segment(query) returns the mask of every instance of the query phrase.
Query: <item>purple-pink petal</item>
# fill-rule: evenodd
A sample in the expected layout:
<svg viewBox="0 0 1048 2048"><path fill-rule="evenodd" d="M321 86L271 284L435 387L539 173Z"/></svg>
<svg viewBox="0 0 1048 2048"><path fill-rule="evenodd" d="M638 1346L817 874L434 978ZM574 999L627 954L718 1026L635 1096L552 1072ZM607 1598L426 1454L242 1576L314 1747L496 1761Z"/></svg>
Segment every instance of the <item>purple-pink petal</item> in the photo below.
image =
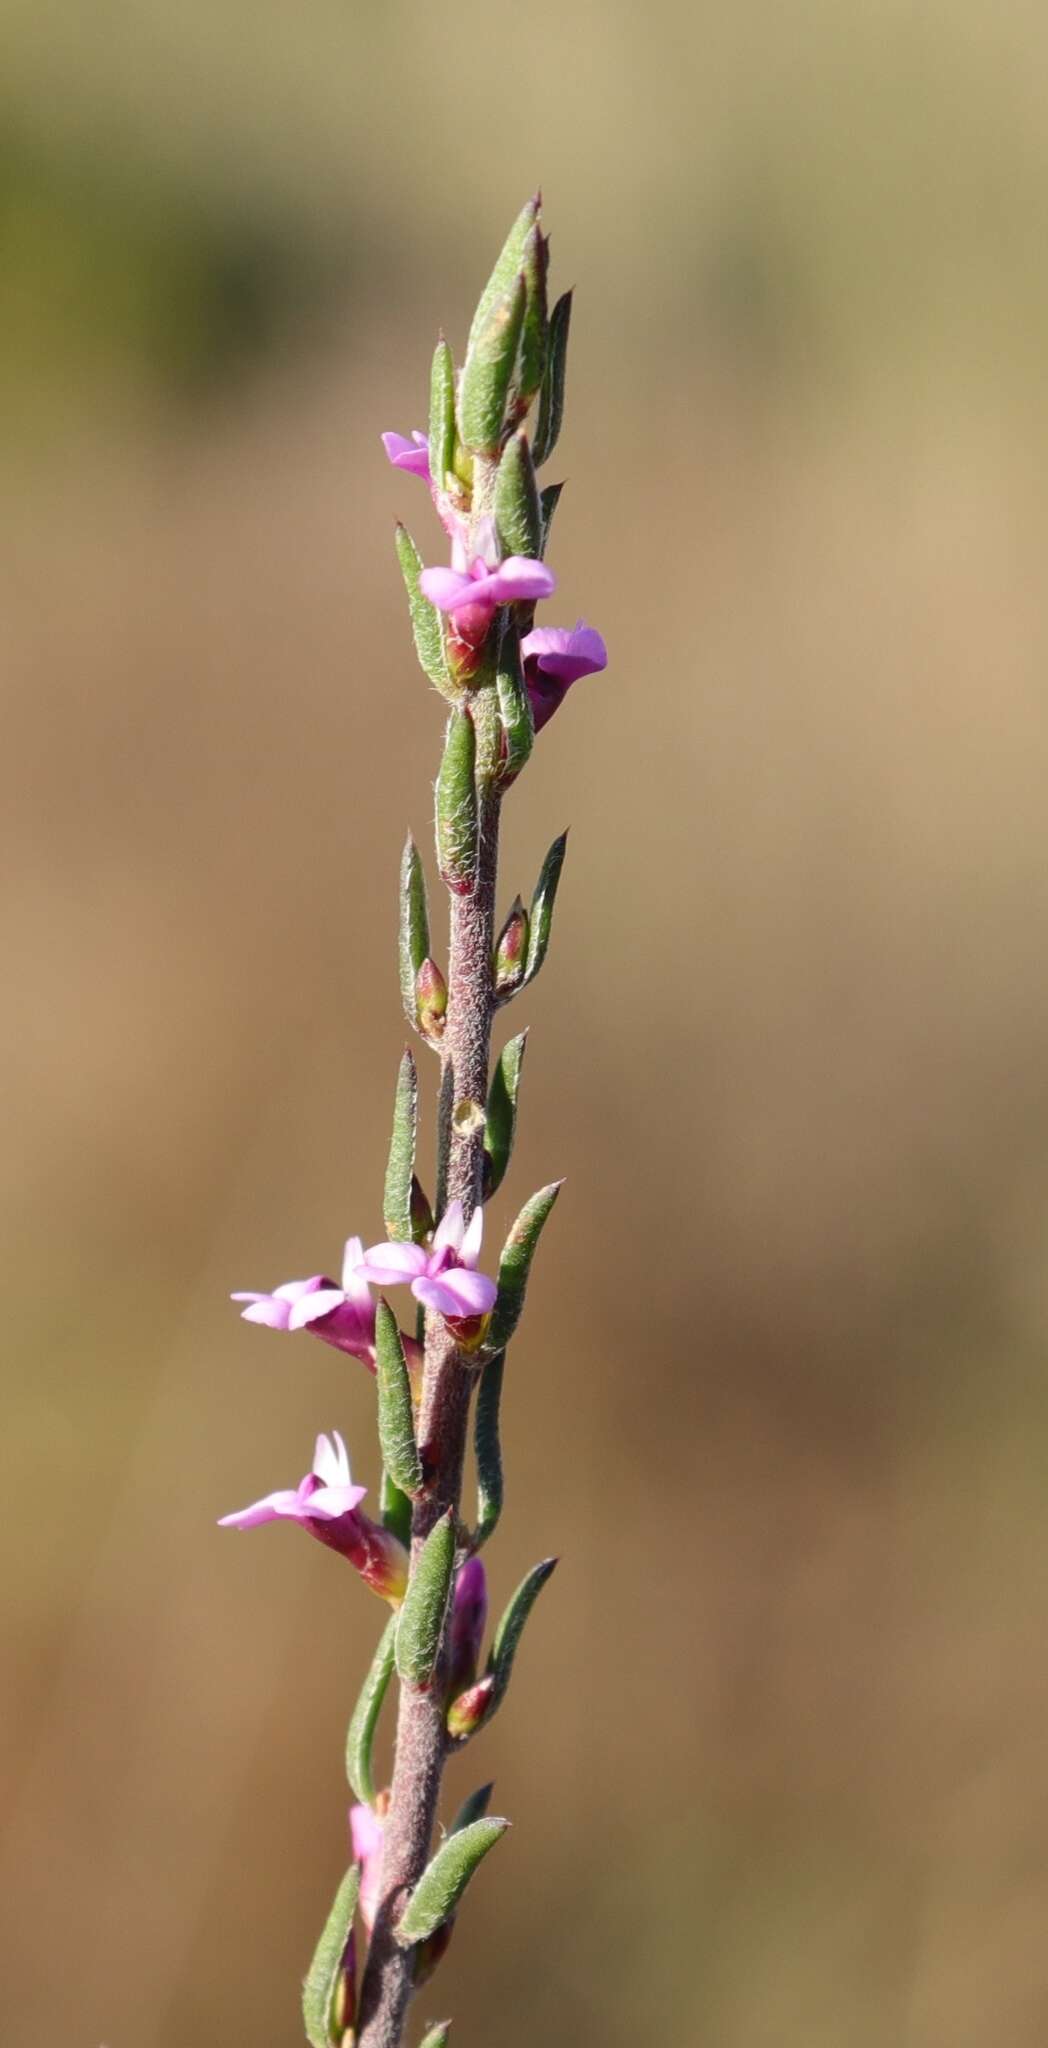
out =
<svg viewBox="0 0 1048 2048"><path fill-rule="evenodd" d="M414 429L410 440L395 432L389 431L383 433L381 437L387 457L393 466L429 479L430 469L427 437Z"/></svg>
<svg viewBox="0 0 1048 2048"><path fill-rule="evenodd" d="M437 1278L423 1276L412 1283L412 1292L419 1301L446 1316L459 1319L489 1313L497 1296L497 1287L489 1277L460 1267L452 1267Z"/></svg>
<svg viewBox="0 0 1048 2048"><path fill-rule="evenodd" d="M462 1244L465 1229L462 1202L456 1198L448 1204L440 1223L435 1231L432 1242L433 1251L437 1252L449 1247L457 1252Z"/></svg>
<svg viewBox="0 0 1048 2048"><path fill-rule="evenodd" d="M324 1317L343 1306L344 1296L341 1290L332 1288L319 1291L311 1295L301 1297L291 1305L287 1326L292 1331L299 1330Z"/></svg>
<svg viewBox="0 0 1048 2048"><path fill-rule="evenodd" d="M546 564L530 558L510 556L500 564L486 581L493 585L496 598L499 603L543 598L552 594L556 587L556 577Z"/></svg>
<svg viewBox="0 0 1048 2048"><path fill-rule="evenodd" d="M585 675L602 671L608 665L606 645L600 633L579 621L574 629L548 627L535 629L526 636L520 645L524 662L533 661L539 670L568 684Z"/></svg>
<svg viewBox="0 0 1048 2048"><path fill-rule="evenodd" d="M219 1521L219 1526L244 1529L260 1526L274 1519L287 1517L298 1519L302 1517L302 1505L299 1493L288 1489L283 1489L264 1497L245 1508L222 1517Z"/></svg>
<svg viewBox="0 0 1048 2048"><path fill-rule="evenodd" d="M325 1519L337 1519L355 1509L366 1495L367 1488L354 1484L322 1485L310 1495L308 1503L308 1515L318 1515Z"/></svg>
<svg viewBox="0 0 1048 2048"><path fill-rule="evenodd" d="M459 1247L459 1260L463 1268L475 1268L481 1251L483 1232L483 1209L479 1204L474 1210L470 1223L461 1239Z"/></svg>
<svg viewBox="0 0 1048 2048"><path fill-rule="evenodd" d="M400 1284L425 1271L427 1260L426 1251L420 1246L404 1242L384 1242L368 1249L362 1266L358 1270L363 1278L379 1286Z"/></svg>
<svg viewBox="0 0 1048 2048"><path fill-rule="evenodd" d="M440 610L450 612L470 600L475 586L474 581L468 574L446 567L437 566L421 570L419 581L419 587L425 597Z"/></svg>

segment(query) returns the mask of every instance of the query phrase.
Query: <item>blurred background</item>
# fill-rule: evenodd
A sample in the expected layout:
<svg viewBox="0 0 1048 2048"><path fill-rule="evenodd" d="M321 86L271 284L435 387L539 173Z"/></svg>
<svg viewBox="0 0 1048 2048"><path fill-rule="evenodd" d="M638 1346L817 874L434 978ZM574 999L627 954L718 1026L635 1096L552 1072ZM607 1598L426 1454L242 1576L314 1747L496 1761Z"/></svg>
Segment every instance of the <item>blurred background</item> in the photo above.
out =
<svg viewBox="0 0 1048 2048"><path fill-rule="evenodd" d="M429 351L441 323L457 344L511 217L541 179L558 289L577 285L552 621L597 623L613 657L551 726L508 810L503 898L528 890L553 834L573 826L550 963L510 1025L532 1024L521 1142L490 1235L537 1184L567 1174L507 1383L509 1506L491 1560L499 1604L537 1555L562 1553L500 1720L452 1774L450 1801L487 1775L516 1829L482 1877L419 2017L453 2011L462 2046L658 2042L689 2048L1038 2048L1048 2037L1048 1499L1048 991L1044 551L1048 438L1048 30L1041 6L938 0L460 5L102 0L82 11L8 0L0 97L0 426L2 433L4 1144L6 1649L1 1685L4 2040L130 2048L299 2041L298 1983L346 1856L342 1735L382 1614L338 1560L286 1530L233 1539L214 1518L302 1472L317 1428L340 1426L375 1485L368 1376L320 1344L242 1326L226 1295L335 1265L346 1232L378 1235L387 1121L402 1034L394 962L395 873L406 825L425 840L441 713L413 667L390 529L402 513L431 559L441 543L422 489L384 464L378 432L425 425Z"/></svg>

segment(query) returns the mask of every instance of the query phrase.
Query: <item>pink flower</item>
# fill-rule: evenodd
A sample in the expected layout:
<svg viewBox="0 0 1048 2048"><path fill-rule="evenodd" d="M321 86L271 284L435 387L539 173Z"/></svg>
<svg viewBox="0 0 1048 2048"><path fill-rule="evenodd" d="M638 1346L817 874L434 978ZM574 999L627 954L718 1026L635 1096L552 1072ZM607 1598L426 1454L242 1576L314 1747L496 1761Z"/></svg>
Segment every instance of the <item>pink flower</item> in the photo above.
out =
<svg viewBox="0 0 1048 2048"><path fill-rule="evenodd" d="M485 1566L481 1558L475 1555L467 1559L459 1571L455 1582L449 1628L448 1694L451 1699L474 1683L486 1623L488 1602Z"/></svg>
<svg viewBox="0 0 1048 2048"><path fill-rule="evenodd" d="M384 432L381 437L389 461L394 466L425 478L427 482L432 482L430 471L428 437L414 429L410 440L395 432Z"/></svg>
<svg viewBox="0 0 1048 2048"><path fill-rule="evenodd" d="M450 614L453 632L467 647L476 648L482 643L495 611L500 605L549 597L556 587L556 577L544 563L523 556L510 556L493 565L478 554L465 566L423 568L418 582L422 593L440 610Z"/></svg>
<svg viewBox="0 0 1048 2048"><path fill-rule="evenodd" d="M476 1208L467 1231L461 1203L457 1200L450 1203L434 1235L430 1249L408 1242L383 1242L369 1249L358 1272L378 1287L409 1283L416 1300L455 1321L485 1315L493 1308L498 1290L494 1281L475 1270L482 1242L483 1218L481 1207Z"/></svg>
<svg viewBox="0 0 1048 2048"><path fill-rule="evenodd" d="M534 629L523 638L521 649L536 734L540 731L559 708L573 682L585 675L603 671L607 664L607 651L602 635L580 619L573 629L554 627Z"/></svg>
<svg viewBox="0 0 1048 2048"><path fill-rule="evenodd" d="M374 1808L365 1804L356 1804L351 1807L349 1816L353 1855L354 1859L361 1867L361 1880L359 1906L366 1930L370 1936L381 1897L381 1870L384 1833L384 1820Z"/></svg>
<svg viewBox="0 0 1048 2048"><path fill-rule="evenodd" d="M366 1489L353 1483L345 1443L338 1432L317 1437L312 1467L296 1488L276 1491L241 1510L220 1518L219 1526L249 1529L281 1518L298 1522L316 1538L350 1560L367 1584L395 1605L403 1596L407 1578L408 1554L396 1538L358 1512L359 1502L365 1497Z"/></svg>
<svg viewBox="0 0 1048 2048"><path fill-rule="evenodd" d="M326 1275L285 1283L271 1293L237 1292L230 1298L249 1305L242 1310L243 1319L282 1331L306 1330L375 1370L375 1309L368 1284L361 1274L364 1251L361 1238L355 1236L346 1241L340 1287ZM409 1368L416 1369L421 1363L421 1353L413 1338L401 1333Z"/></svg>

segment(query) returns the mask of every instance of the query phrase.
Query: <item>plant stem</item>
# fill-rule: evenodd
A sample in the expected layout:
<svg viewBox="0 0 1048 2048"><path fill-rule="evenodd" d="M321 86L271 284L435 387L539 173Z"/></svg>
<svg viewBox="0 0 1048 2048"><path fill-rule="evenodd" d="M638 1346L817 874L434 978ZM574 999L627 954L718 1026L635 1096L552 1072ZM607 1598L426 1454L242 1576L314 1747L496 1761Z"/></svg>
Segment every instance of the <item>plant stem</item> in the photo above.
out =
<svg viewBox="0 0 1048 2048"><path fill-rule="evenodd" d="M443 1040L438 1143L441 1207L458 1198L468 1219L481 1197L484 1127L494 1000L493 962L500 798L487 775L479 777L477 882L469 896L451 893L447 1023ZM444 1681L447 1632L431 1685L424 1691L401 1685L390 1805L384 1827L381 1906L376 1918L362 1986L357 2042L360 2048L400 2048L412 1986L415 1951L401 1948L393 1930L429 1858L447 1746ZM459 1508L470 1401L477 1370L438 1314L427 1312L419 1439L427 1481L426 1493L414 1503L410 1568L414 1572L424 1540L441 1514ZM494 713L489 691L480 692L474 702L479 764L490 763Z"/></svg>

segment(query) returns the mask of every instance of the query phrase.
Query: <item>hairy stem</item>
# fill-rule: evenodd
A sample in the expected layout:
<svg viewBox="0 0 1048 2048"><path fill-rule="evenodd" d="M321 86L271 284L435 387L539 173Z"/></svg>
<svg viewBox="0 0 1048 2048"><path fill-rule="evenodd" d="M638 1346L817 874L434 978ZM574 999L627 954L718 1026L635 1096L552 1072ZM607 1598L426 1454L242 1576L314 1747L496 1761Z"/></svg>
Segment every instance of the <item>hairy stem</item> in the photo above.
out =
<svg viewBox="0 0 1048 2048"><path fill-rule="evenodd" d="M442 1201L461 1200L467 1220L481 1197L484 1125L494 1001L493 960L500 796L490 781L495 711L488 691L474 699L480 787L478 818L479 852L476 884L470 895L451 894L447 1021L443 1040L438 1142ZM377 1915L362 1986L358 2048L400 2048L412 1988L414 1951L400 1947L394 1930L409 1893L420 1877L429 1857L447 1748L445 1698L446 1636L431 1685L424 1690L401 1686L391 1798L384 1829L381 1907ZM411 1570L435 1521L450 1508L458 1511L475 1368L453 1339L440 1315L427 1313L419 1439L428 1486L412 1511Z"/></svg>

